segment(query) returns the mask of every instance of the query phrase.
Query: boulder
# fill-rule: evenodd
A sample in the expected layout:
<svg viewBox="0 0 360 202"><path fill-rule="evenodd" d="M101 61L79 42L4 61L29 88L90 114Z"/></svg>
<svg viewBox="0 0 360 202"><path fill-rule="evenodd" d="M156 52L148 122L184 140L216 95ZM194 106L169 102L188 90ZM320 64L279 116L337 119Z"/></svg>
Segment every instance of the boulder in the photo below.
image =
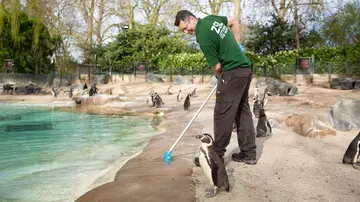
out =
<svg viewBox="0 0 360 202"><path fill-rule="evenodd" d="M151 82L164 83L164 79L159 75L157 75L151 72L148 72L147 75L147 82Z"/></svg>
<svg viewBox="0 0 360 202"><path fill-rule="evenodd" d="M188 84L192 84L193 82L190 76L190 79L189 79L183 76L179 75L177 75L174 80L173 83L175 85Z"/></svg>
<svg viewBox="0 0 360 202"><path fill-rule="evenodd" d="M97 94L97 95L89 97L89 96L74 97L73 99L73 101L74 99L76 104L87 105L101 105L112 102L120 101L120 97L118 96L111 95Z"/></svg>
<svg viewBox="0 0 360 202"><path fill-rule="evenodd" d="M352 78L334 78L330 83L330 88L334 89L349 90L354 89L354 88L356 85L357 82L358 84L357 88L360 88L360 83L359 85L360 80L356 80Z"/></svg>
<svg viewBox="0 0 360 202"><path fill-rule="evenodd" d="M298 94L298 88L295 86L288 83L281 82L277 80L273 79L267 79L266 82L266 89L269 90L272 95L287 96L293 96Z"/></svg>
<svg viewBox="0 0 360 202"><path fill-rule="evenodd" d="M318 115L306 114L290 114L282 117L278 119L279 124L283 125L289 128L294 132L302 136L311 138L324 137L325 137L329 135L336 135L336 131L326 124L326 118Z"/></svg>
<svg viewBox="0 0 360 202"><path fill-rule="evenodd" d="M74 90L83 90L88 89L88 87L86 83L81 83L79 84L73 84L69 87L72 88Z"/></svg>
<svg viewBox="0 0 360 202"><path fill-rule="evenodd" d="M343 99L335 103L335 104L329 113L328 119L333 128L334 128L341 131L360 130L360 100L347 99Z"/></svg>
<svg viewBox="0 0 360 202"><path fill-rule="evenodd" d="M357 80L354 86L354 89L360 89L360 80Z"/></svg>

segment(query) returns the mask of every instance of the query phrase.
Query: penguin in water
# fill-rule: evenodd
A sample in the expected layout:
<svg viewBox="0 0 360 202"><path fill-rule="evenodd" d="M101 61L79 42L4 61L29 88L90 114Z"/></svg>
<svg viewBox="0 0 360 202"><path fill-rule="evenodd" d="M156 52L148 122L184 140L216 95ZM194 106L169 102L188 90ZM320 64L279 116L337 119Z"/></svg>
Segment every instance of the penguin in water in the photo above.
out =
<svg viewBox="0 0 360 202"><path fill-rule="evenodd" d="M188 94L184 102L184 110L187 110L188 111L191 105L190 100L190 98L191 94Z"/></svg>
<svg viewBox="0 0 360 202"><path fill-rule="evenodd" d="M360 131L359 133L352 141L349 145L344 155L343 160L343 164L352 164L352 165L355 169L360 170Z"/></svg>
<svg viewBox="0 0 360 202"><path fill-rule="evenodd" d="M223 159L218 156L213 147L213 139L211 135L204 133L204 134L196 136L196 139L200 139L202 143L199 149L200 151L199 159L199 163L204 172L206 176L210 181L214 188L204 190L207 192L206 197L214 197L217 193L217 189L223 187L228 193L230 188L228 176L225 167Z"/></svg>
<svg viewBox="0 0 360 202"><path fill-rule="evenodd" d="M56 87L52 86L51 93L54 98L57 98L57 94L55 90L55 88Z"/></svg>
<svg viewBox="0 0 360 202"><path fill-rule="evenodd" d="M69 98L72 98L73 94L73 90L70 86L69 94Z"/></svg>
<svg viewBox="0 0 360 202"><path fill-rule="evenodd" d="M182 97L182 92L180 89L179 92L177 96L177 102L181 102L183 98Z"/></svg>

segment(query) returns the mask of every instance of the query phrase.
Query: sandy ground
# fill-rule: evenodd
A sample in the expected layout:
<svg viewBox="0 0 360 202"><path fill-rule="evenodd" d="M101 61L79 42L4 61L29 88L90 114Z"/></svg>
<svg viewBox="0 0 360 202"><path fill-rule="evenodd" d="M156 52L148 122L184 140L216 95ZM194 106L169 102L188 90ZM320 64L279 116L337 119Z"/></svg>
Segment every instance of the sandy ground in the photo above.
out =
<svg viewBox="0 0 360 202"><path fill-rule="evenodd" d="M171 165L165 165L163 161L163 153L169 149L181 133L211 90L210 86L206 84L180 85L173 85L173 95L163 95L170 84L118 83L97 86L102 90L109 88L121 88L122 95L126 95L129 99L121 104L109 104L101 106L90 106L83 108L75 108L79 111L95 113L113 113L132 112L151 113L163 111L165 120L158 126L159 134L153 137L143 151L133 158L114 168L96 181L89 187L89 191L76 200L79 201L247 201L360 201L360 172L347 165L341 164L343 155L352 139L357 135L358 131L341 132L337 131L337 136L328 136L324 138L307 138L299 135L284 127L275 127L272 136L264 138L256 138L258 163L252 166L231 161L231 154L238 151L238 147L235 132L227 151L225 160L231 187L230 193L221 190L215 198L205 198L204 189L211 187L200 167L194 167L192 162L200 142L195 139L195 135L205 132L213 134L213 121L214 95L209 101L174 150L172 155L174 159ZM299 86L299 95L291 97L284 97L270 96L267 108L267 116L271 121L290 113L300 113L317 114L326 117L333 104L343 98L351 98L360 99L360 91L349 91L333 90L315 86ZM50 96L10 96L0 95L0 101L25 102L61 102L72 103L71 98L61 97L55 100ZM192 105L189 112L182 109L182 102L176 102L176 93L180 88L186 94L191 92L197 86L199 95L191 100ZM161 109L155 109L146 105L147 94L151 89L160 93L165 103ZM250 89L252 95L255 78Z"/></svg>

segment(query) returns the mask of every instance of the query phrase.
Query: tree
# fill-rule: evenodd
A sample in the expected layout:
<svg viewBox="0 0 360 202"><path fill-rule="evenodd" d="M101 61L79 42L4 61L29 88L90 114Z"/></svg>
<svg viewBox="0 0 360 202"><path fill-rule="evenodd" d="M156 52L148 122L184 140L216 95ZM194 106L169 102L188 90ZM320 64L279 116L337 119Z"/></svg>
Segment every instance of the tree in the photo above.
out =
<svg viewBox="0 0 360 202"><path fill-rule="evenodd" d="M21 10L18 17L19 30L17 34L18 43L22 45L20 47L13 43L12 22L12 16L4 16L3 21L1 36L1 40L0 59L11 58L15 59L16 71L22 73L49 73L52 69L51 61L50 58L53 54L55 50L56 38L51 38L49 32L45 26L41 25L38 44L36 46L33 42L33 34L36 27L36 21L29 19L26 13Z"/></svg>
<svg viewBox="0 0 360 202"><path fill-rule="evenodd" d="M170 54L181 53L189 47L186 42L180 39L180 37L170 32L167 28L160 26L154 28L153 25L136 25L133 29L129 29L126 34L126 45L123 47L123 33L121 33L117 36L115 41L107 44L104 48L104 52L103 56L99 61L101 65L109 68L113 66L115 70L121 70L123 66L133 67L133 62L147 62L150 68L154 69L159 67L159 61Z"/></svg>
<svg viewBox="0 0 360 202"><path fill-rule="evenodd" d="M329 16L327 16L322 27L322 32L326 40L328 45L333 46L337 46L355 44L360 44L360 15L359 17L360 9L360 2L354 2L352 3L348 3L343 6L339 11Z"/></svg>

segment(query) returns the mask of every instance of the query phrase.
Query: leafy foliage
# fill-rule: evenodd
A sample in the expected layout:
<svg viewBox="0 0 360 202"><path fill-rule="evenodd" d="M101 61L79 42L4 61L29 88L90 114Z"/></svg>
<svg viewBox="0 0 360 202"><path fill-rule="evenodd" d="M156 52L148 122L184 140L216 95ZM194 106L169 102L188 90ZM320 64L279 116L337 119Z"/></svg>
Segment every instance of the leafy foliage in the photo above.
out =
<svg viewBox="0 0 360 202"><path fill-rule="evenodd" d="M102 66L107 67L113 66L115 70L121 70L123 65L129 68L133 67L134 62L146 62L149 68L153 71L159 68L159 61L171 54L175 54L183 52L189 48L186 42L180 39L181 38L164 27L154 27L150 25L136 25L134 28L119 34L114 42L108 44L103 48L104 52L101 59L99 61Z"/></svg>
<svg viewBox="0 0 360 202"><path fill-rule="evenodd" d="M350 2L345 5L340 11L333 14L329 16L325 19L324 24L322 28L322 31L329 44L335 46L352 44L360 42L360 2Z"/></svg>
<svg viewBox="0 0 360 202"><path fill-rule="evenodd" d="M37 28L36 24L33 20L29 20L27 15L23 12L20 12L19 19L19 28L16 40L18 43L13 44L13 31L11 28L13 22L11 16L7 15L3 16L3 29L1 34L0 47L0 62L4 59L10 58L15 60L16 72L21 73L49 73L52 69L50 57L55 50L55 46L56 40L60 40L57 38L51 38L48 31L45 26L41 26L41 30L39 33L39 41L36 48L33 42L34 38L34 29Z"/></svg>

